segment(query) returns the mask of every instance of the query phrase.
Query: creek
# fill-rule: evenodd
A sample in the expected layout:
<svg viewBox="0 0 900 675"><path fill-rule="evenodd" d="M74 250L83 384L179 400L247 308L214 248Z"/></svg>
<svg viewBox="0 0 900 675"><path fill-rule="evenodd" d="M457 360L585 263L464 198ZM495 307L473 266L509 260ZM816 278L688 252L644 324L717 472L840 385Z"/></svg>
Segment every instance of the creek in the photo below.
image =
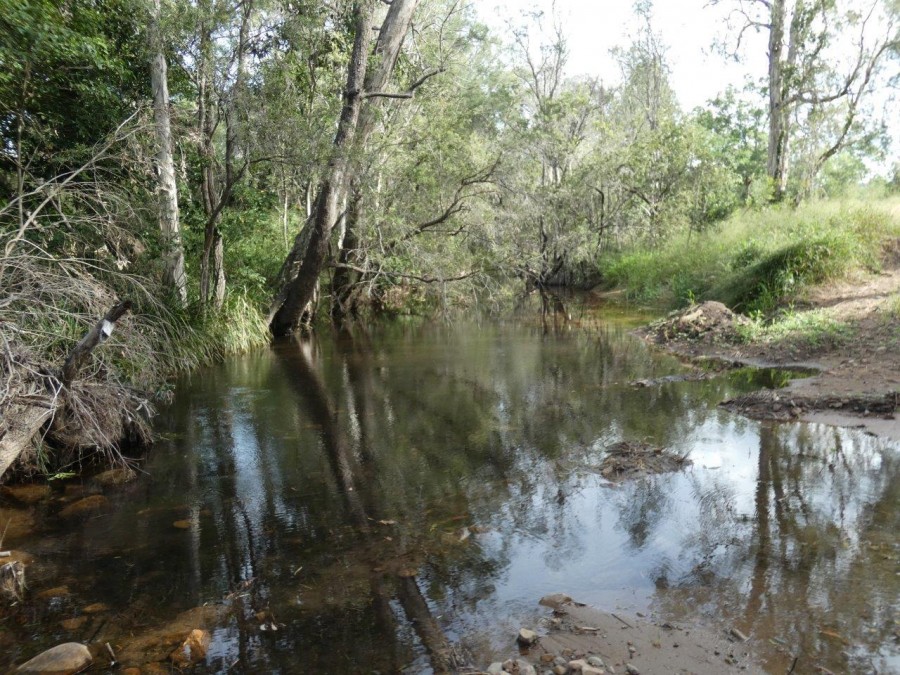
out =
<svg viewBox="0 0 900 675"><path fill-rule="evenodd" d="M676 381L683 365L650 349L627 332L636 319L618 315L585 329L546 330L522 322L393 323L354 333L287 342L192 373L176 385L174 402L163 410L155 425L160 436L135 482L104 490L109 507L76 520L58 518L63 503L93 490L90 479L55 487L51 498L28 508L33 527L3 544L30 553L28 601L0 616L0 668L22 662L42 649L64 641L101 642L128 651L128 641L165 628L181 613L224 602L229 610L213 621L210 651L195 672L310 673L428 672L442 645L466 652L479 667L512 654L519 627L541 627L548 610L537 605L541 596L559 591L604 610L749 634L760 661L768 671L784 673L799 654L808 673L815 664L836 672L900 672L897 617L900 606L900 447L856 430L801 423L758 423L724 411L716 404L741 392L784 383L789 375L779 371L742 370L701 381ZM613 485L598 472L606 448L619 441L646 442L688 457L693 463L682 470ZM147 639L147 662L156 643Z"/></svg>

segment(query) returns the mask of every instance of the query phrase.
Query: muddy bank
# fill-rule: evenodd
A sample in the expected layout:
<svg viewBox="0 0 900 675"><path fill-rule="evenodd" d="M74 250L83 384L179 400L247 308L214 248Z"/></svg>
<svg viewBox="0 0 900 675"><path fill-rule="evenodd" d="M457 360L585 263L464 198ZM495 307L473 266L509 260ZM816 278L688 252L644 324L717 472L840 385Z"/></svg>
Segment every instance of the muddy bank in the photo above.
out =
<svg viewBox="0 0 900 675"><path fill-rule="evenodd" d="M874 315L861 317L854 325L856 335L852 341L841 346L790 344L769 344L745 342L747 319L717 302L706 302L669 315L634 332L644 340L681 358L698 370L697 378L710 369L734 368L743 366L806 369L813 373L808 377L786 382L784 389L758 391L722 402L723 407L753 419L779 421L811 421L842 426L859 427L891 439L900 440L900 421L896 417L900 394L900 350L887 348L900 338L900 322L892 314L880 315L878 307L872 309Z"/></svg>
<svg viewBox="0 0 900 675"><path fill-rule="evenodd" d="M764 673L754 659L753 640L736 629L718 633L692 626L678 625L669 622L657 623L639 618L604 612L575 601L564 593L542 597L540 604L552 611L543 620L543 625L536 631L525 629L519 634L520 655L504 663L496 662L488 668L487 673L527 673L529 664L537 672L551 672L555 675L616 673L634 675L660 673L692 673L698 675L715 675L723 673Z"/></svg>

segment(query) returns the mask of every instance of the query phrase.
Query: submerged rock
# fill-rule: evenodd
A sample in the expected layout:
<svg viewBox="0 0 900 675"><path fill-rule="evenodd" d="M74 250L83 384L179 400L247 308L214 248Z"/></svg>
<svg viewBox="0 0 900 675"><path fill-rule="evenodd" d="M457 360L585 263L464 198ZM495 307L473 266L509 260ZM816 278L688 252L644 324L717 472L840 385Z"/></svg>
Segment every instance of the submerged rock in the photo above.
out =
<svg viewBox="0 0 900 675"><path fill-rule="evenodd" d="M127 467L121 467L105 471L94 476L93 480L100 485L105 487L122 485L136 479L137 473L133 470Z"/></svg>
<svg viewBox="0 0 900 675"><path fill-rule="evenodd" d="M32 532L35 528L35 521L33 516L28 510L8 509L0 509L0 523L3 529L0 532L6 540L14 539L26 536Z"/></svg>
<svg viewBox="0 0 900 675"><path fill-rule="evenodd" d="M170 659L176 666L181 667L193 664L205 659L211 640L211 636L208 631L194 628L180 647L171 653Z"/></svg>
<svg viewBox="0 0 900 675"><path fill-rule="evenodd" d="M16 673L39 673L43 675L72 675L85 669L92 664L93 659L87 647L79 643L64 643L45 651L17 668Z"/></svg>
<svg viewBox="0 0 900 675"><path fill-rule="evenodd" d="M66 519L76 517L102 509L108 505L108 500L103 495L91 495L66 506L59 513L60 517Z"/></svg>
<svg viewBox="0 0 900 675"><path fill-rule="evenodd" d="M48 498L51 491L48 485L29 484L25 485L5 486L0 489L0 494L22 504L31 505Z"/></svg>

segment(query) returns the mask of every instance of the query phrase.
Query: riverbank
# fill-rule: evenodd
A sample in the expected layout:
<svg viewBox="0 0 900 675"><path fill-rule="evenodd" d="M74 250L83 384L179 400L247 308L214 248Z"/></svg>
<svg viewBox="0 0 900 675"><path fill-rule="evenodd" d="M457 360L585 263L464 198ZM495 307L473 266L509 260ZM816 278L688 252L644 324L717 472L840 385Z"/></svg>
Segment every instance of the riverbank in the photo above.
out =
<svg viewBox="0 0 900 675"><path fill-rule="evenodd" d="M638 331L642 338L697 365L712 361L750 365L815 369L817 375L792 381L784 390L754 392L722 404L752 418L782 420L800 419L844 426L857 426L894 440L900 440L900 420L895 419L900 396L900 246L895 242L885 253L879 273L857 274L846 280L813 286L798 295L790 309L783 310L766 323L732 313L719 303L704 303L673 314Z"/></svg>

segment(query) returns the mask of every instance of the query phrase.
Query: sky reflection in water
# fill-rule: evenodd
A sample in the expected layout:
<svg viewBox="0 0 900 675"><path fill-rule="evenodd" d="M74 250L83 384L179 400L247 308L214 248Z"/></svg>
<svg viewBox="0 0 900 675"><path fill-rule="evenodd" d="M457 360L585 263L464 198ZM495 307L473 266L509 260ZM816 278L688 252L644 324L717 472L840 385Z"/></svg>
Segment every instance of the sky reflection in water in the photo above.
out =
<svg viewBox="0 0 900 675"><path fill-rule="evenodd" d="M483 666L495 656L510 656L515 630L546 615L536 600L559 590L609 611L653 613L662 620L703 621L752 633L769 669L784 672L796 655L833 670L900 667L896 640L898 599L898 447L858 432L815 425L762 425L717 409L717 402L758 385L747 376L637 388L628 383L680 372L676 361L653 354L614 323L593 334L576 331L549 334L522 326L389 326L374 334L286 344L200 372L179 385L177 400L159 424L168 437L151 454L145 486L120 494L114 513L85 522L79 535L61 539L53 552L77 568L118 566L116 555L129 560L117 591L86 572L85 592L125 606L150 597L142 616L145 623L224 596L255 578L236 614L217 631L206 669L215 673L238 659L249 672L295 672L327 667L335 672L418 671L465 650ZM612 487L598 474L605 447L620 440L641 440L690 454L694 465L685 471ZM267 608L284 627L275 635L261 633L252 614ZM172 531L175 518L190 519L189 531Z"/></svg>

